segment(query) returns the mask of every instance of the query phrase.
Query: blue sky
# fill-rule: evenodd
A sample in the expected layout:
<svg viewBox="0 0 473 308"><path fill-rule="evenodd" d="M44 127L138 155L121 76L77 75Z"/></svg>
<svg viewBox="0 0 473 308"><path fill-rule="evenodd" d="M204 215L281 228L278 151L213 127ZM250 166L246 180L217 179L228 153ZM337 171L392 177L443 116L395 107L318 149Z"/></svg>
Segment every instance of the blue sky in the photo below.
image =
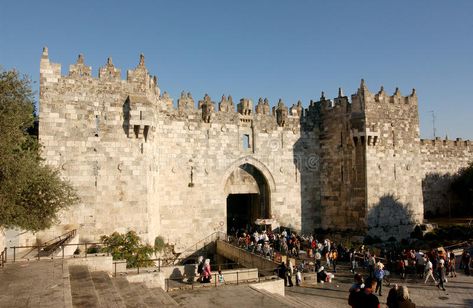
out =
<svg viewBox="0 0 473 308"><path fill-rule="evenodd" d="M215 102L224 94L230 94L235 98L248 97L256 101L260 97L268 97L273 105L280 97L289 105L301 99L306 107L310 99L318 99L322 90L329 97L336 97L339 86L348 94L354 93L363 77L372 93L378 91L381 84L392 94L397 86L405 96L415 87L419 98L419 110L422 138L432 138L432 109L436 116L437 135L443 137L473 139L473 125L471 120L473 104L470 92L473 80L473 1L444 1L428 0L406 1L274 1L236 1L224 0L216 1L44 1L1 1L0 6L0 64L6 69L15 68L28 75L36 82L39 78L39 62L43 46L48 46L51 60L62 64L63 75L67 73L69 64L74 63L78 54L83 53L87 64L92 66L94 76L110 55L124 77L126 70L136 66L141 52L145 54L147 67L151 74L157 75L160 88L176 100L182 90L191 91L194 98L201 98L207 92Z"/></svg>

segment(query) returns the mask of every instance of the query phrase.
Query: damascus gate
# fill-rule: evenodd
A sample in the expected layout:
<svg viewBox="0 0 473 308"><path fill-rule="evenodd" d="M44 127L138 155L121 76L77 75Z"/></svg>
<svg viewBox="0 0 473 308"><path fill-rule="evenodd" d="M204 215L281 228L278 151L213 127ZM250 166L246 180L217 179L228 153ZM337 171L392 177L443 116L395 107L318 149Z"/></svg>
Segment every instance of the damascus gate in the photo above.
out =
<svg viewBox="0 0 473 308"><path fill-rule="evenodd" d="M81 54L65 75L61 75L61 65L51 62L46 47L40 61L40 95L39 136L46 162L60 171L75 187L81 199L80 203L61 214L61 221L55 228L34 235L40 238L50 238L76 228L82 242L98 240L101 235L134 230L144 239L151 243L158 234L175 246L176 251L182 250L216 231L228 232L244 227L262 218L272 223L272 227L284 226L300 232L313 232L316 228L336 230L358 230L383 236L406 236L415 225L423 222L424 212L440 205L434 181L426 182L428 174L454 172L468 164L472 157L471 142L460 140L421 140L419 136L418 99L414 89L404 96L398 88L392 95L382 89L372 93L363 80L356 92L349 97L340 89L337 97L329 99L322 93L319 98L306 102L270 102L263 97L254 101L247 98L235 99L230 95L196 98L184 90L176 101L159 88L157 77L148 72L143 54L138 58L136 68L126 71L126 80L121 80L121 71L109 58L95 76Z"/></svg>

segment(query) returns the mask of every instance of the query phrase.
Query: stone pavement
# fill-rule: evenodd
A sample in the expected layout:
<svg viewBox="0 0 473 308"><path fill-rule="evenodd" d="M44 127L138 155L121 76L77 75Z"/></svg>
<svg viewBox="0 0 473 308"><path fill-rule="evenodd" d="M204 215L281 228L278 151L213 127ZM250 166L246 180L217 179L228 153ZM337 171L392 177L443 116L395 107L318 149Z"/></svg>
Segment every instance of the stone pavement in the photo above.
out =
<svg viewBox="0 0 473 308"><path fill-rule="evenodd" d="M448 283L446 283L446 291L442 291L437 288L433 282L429 284L424 284L423 280L417 280L409 279L404 282L399 279L391 278L391 287L383 286L383 296L378 296L381 303L381 307L386 307L386 301L389 290L396 282L399 285L405 285L408 287L412 301L419 307L473 307L473 276L468 277L459 272L456 278L448 278ZM309 304L313 307L348 307L348 290L352 284L349 278L349 273L344 273L337 278L337 273L334 281L331 283L307 285L303 287L286 288L286 297L295 297Z"/></svg>
<svg viewBox="0 0 473 308"><path fill-rule="evenodd" d="M45 261L18 262L13 264L7 263L3 269L0 269L0 307L72 307L70 283L68 274L64 275L68 270L64 271L62 260L43 260Z"/></svg>
<svg viewBox="0 0 473 308"><path fill-rule="evenodd" d="M271 294L267 292L254 290L247 285L230 285L218 287L206 287L193 290L185 290L165 294L161 289L148 289L143 284L129 283L124 277L114 278L103 272L87 273L76 267L69 267L61 260L38 261L10 263L0 270L0 307L160 307L178 305L184 307L321 307L347 307L348 290L351 285L352 275L347 271L337 272L333 283L315 284L310 279L301 287L286 288L286 297ZM426 285L420 280L416 281L409 279L405 283L397 279L391 279L392 283L404 284L408 286L413 302L419 307L473 307L473 278L459 273L457 278L450 278L446 285L447 291L441 291L432 283ZM385 307L389 287L384 287L383 294L380 298L381 307Z"/></svg>

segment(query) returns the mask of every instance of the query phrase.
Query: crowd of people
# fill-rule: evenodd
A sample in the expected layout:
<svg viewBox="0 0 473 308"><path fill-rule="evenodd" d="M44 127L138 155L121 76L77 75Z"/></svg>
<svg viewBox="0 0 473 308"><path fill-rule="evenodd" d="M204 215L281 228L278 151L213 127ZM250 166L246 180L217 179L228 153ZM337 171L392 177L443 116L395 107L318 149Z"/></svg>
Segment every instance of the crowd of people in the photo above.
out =
<svg viewBox="0 0 473 308"><path fill-rule="evenodd" d="M363 245L357 248L346 249L343 245L335 243L328 239L318 239L313 235L300 235L283 229L282 232L262 231L242 232L236 235L235 241L238 246L248 251L279 262L278 256L286 256L286 262L281 262L277 270L278 276L284 280L284 285L292 288L294 276L296 285L300 285L302 272L315 272L318 283L331 282L335 275L338 261L347 261L350 265L350 270L355 276L355 282L350 289L349 304L353 307L379 307L379 301L376 295L383 296L383 281L392 273L396 273L401 279L407 279L408 275L416 281L421 280L426 284L431 281L440 289L445 291L447 279L457 277L456 268L463 270L466 275L471 275L473 267L473 259L466 249L461 256L458 268L457 257L453 251L435 248L425 252L412 249L399 249L395 247L382 249L378 249L376 253ZM389 307L416 307L410 299L407 287L396 285L389 290L387 302ZM361 267L366 273L366 282L358 272Z"/></svg>
<svg viewBox="0 0 473 308"><path fill-rule="evenodd" d="M380 284L377 279L369 278L364 282L362 277L359 273L354 275L354 284L350 287L349 292L348 304L352 307L357 308L379 308L380 304L379 300L375 293ZM395 285L389 291L387 299L387 306L390 308L415 308L416 306L411 300L407 286L401 286Z"/></svg>

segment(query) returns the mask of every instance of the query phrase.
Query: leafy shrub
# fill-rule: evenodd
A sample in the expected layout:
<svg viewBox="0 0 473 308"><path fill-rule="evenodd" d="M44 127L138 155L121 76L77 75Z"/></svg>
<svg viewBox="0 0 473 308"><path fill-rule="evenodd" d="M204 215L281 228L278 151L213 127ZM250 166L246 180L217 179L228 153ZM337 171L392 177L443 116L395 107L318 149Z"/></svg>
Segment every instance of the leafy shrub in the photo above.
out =
<svg viewBox="0 0 473 308"><path fill-rule="evenodd" d="M153 247L150 245L142 243L140 237L134 231L130 231L125 234L121 234L117 232L112 233L110 236L103 235L100 240L106 246L101 250L111 254L114 260L125 259L127 262L127 268L153 266L154 262L150 260L151 256L154 251Z"/></svg>

